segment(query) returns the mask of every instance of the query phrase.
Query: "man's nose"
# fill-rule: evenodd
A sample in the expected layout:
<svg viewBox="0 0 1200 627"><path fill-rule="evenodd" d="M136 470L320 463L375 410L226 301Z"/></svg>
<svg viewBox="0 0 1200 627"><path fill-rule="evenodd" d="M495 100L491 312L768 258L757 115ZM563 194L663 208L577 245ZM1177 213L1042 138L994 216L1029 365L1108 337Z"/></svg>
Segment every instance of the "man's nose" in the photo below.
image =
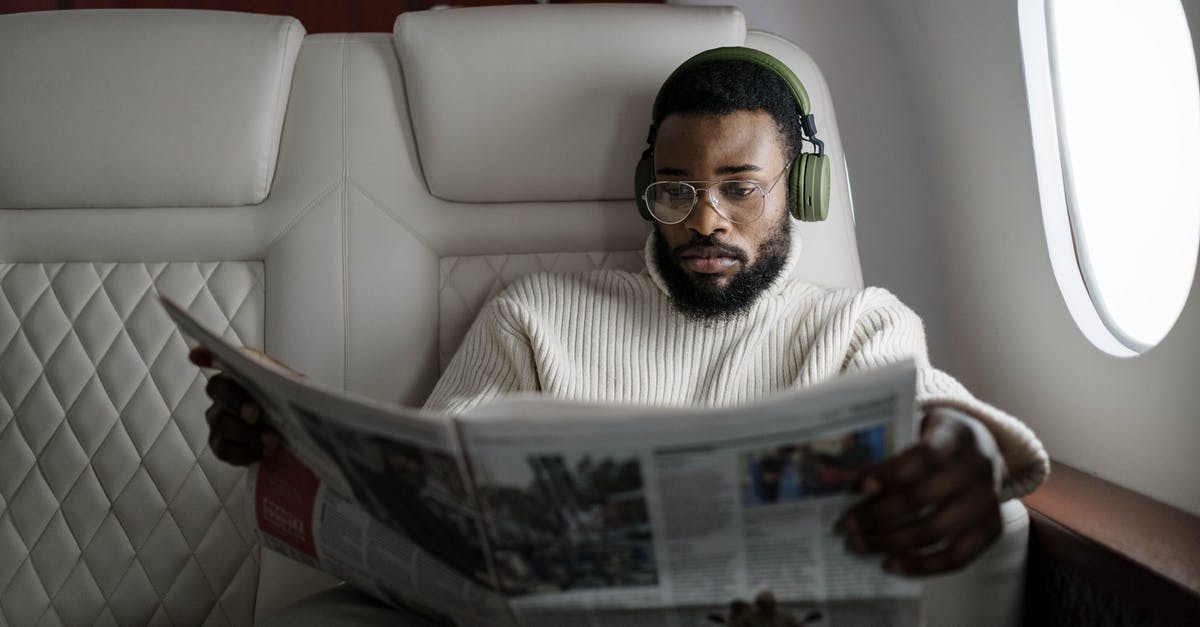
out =
<svg viewBox="0 0 1200 627"><path fill-rule="evenodd" d="M727 231L729 227L729 221L716 210L716 203L720 201L714 197L708 189L700 189L698 193L697 203L685 221L685 227L701 236L707 236L714 233Z"/></svg>

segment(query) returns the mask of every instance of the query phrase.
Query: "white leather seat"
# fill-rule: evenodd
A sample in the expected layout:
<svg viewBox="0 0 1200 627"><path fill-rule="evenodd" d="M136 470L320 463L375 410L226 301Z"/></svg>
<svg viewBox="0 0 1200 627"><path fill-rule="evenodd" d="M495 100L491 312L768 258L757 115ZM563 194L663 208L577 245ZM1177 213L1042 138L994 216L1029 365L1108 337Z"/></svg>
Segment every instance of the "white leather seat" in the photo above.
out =
<svg viewBox="0 0 1200 627"><path fill-rule="evenodd" d="M186 363L186 344L163 316L154 294L168 293L231 338L251 345L294 344L341 354L340 336L332 334L325 343L288 335L286 321L301 311L303 327L341 316L341 290L334 282L312 280L340 270L340 242L326 228L309 226L305 206L319 195L293 166L276 176L284 114L305 29L293 18L214 12L142 11L71 11L0 16L0 248L0 625L251 624L255 611L262 559L244 508L241 471L216 460L208 449L202 376Z"/></svg>
<svg viewBox="0 0 1200 627"><path fill-rule="evenodd" d="M420 405L485 298L530 271L641 266L640 251L648 228L632 206L632 172L645 140L651 102L660 83L680 61L703 49L724 45L758 46L787 62L807 86L834 167L830 220L796 229L803 246L797 273L820 284L862 286L838 127L827 85L812 60L792 44L765 33L747 32L740 12L724 8L595 5L502 7L403 14L391 34L304 34L290 18L186 11L70 12L0 16L0 221L0 616L11 623L247 623L328 582L271 553L259 554L239 513L238 473L214 460L204 442L202 382L183 360L184 344L149 303L155 289L172 294L243 342L258 344L319 380L379 398ZM1008 587L986 598L1018 609L1024 541L1011 540L987 575ZM948 577L938 611L970 610L970 595Z"/></svg>

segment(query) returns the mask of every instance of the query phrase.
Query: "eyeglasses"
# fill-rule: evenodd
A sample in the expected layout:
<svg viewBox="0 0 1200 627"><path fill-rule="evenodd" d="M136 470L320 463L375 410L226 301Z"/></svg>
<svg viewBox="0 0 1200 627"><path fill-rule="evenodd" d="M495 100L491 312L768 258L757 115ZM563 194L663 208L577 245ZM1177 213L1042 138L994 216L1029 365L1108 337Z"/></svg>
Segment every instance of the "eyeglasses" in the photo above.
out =
<svg viewBox="0 0 1200 627"><path fill-rule="evenodd" d="M791 160L765 191L757 181L735 179L712 181L659 181L652 183L646 188L643 198L652 216L659 222L665 224L678 224L688 217L697 204L700 190L705 191L712 206L718 214L736 224L749 224L760 218L763 214L767 197L785 174L790 170Z"/></svg>

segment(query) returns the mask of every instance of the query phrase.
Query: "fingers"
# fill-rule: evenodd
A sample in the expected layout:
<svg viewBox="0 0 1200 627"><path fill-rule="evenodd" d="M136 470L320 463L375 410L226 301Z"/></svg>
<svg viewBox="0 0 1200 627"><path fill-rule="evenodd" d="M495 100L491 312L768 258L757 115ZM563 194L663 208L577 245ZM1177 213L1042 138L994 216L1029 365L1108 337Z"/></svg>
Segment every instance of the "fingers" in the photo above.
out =
<svg viewBox="0 0 1200 627"><path fill-rule="evenodd" d="M875 552L893 554L920 552L930 547L962 535L975 528L992 524L990 518L999 519L999 509L995 494L982 490L964 490L929 511L927 516L910 518L908 522L889 528L848 538L850 548L859 552Z"/></svg>
<svg viewBox="0 0 1200 627"><path fill-rule="evenodd" d="M288 365L269 354L257 349L248 347L241 347L241 352L251 358L275 368L303 380L308 380L307 376L292 368Z"/></svg>
<svg viewBox="0 0 1200 627"><path fill-rule="evenodd" d="M256 424L261 418L263 413L260 406L241 386L228 376L223 374L219 374L211 377L206 385L206 393L215 404L221 406L224 410L239 416L249 424Z"/></svg>
<svg viewBox="0 0 1200 627"><path fill-rule="evenodd" d="M204 390L213 402L204 415L210 427L209 445L216 457L234 465L246 465L274 455L281 444L279 434L266 423L261 407L243 388L227 375L220 373L210 378Z"/></svg>
<svg viewBox="0 0 1200 627"><path fill-rule="evenodd" d="M188 358L191 363L203 368L212 368L216 367L216 362L210 351L205 346L196 346L189 351Z"/></svg>
<svg viewBox="0 0 1200 627"><path fill-rule="evenodd" d="M846 549L860 553L879 553L887 556L886 565L897 572L909 574L931 574L961 568L986 548L1000 533L1002 527L998 501L995 494L992 461L980 448L972 428L961 420L932 420L923 431L920 442L893 458L864 471L859 483L868 497L846 510L835 528L846 535Z"/></svg>
<svg viewBox="0 0 1200 627"><path fill-rule="evenodd" d="M218 458L236 465L244 465L274 456L277 452L281 441L279 434L264 423L253 425L248 424L239 417L224 411L218 406L213 405L206 414L210 425L209 445Z"/></svg>
<svg viewBox="0 0 1200 627"><path fill-rule="evenodd" d="M890 557L885 562L884 568L890 572L913 576L941 574L960 570L970 564L976 557L987 549L1001 534L1004 527L997 508L995 515L988 517L978 525L974 526L951 540L939 550L922 554L909 554Z"/></svg>
<svg viewBox="0 0 1200 627"><path fill-rule="evenodd" d="M932 472L959 456L977 451L974 447L974 436L970 428L959 424L941 425L925 431L921 440L898 455L864 471L860 477L860 487L869 494L890 489L898 489L926 478Z"/></svg>
<svg viewBox="0 0 1200 627"><path fill-rule="evenodd" d="M894 473L882 468L871 475L880 486L874 495L850 508L843 517L842 527L844 531L871 534L903 524L933 507L946 502L966 491L974 489L986 494L991 494L991 465L986 458L964 454L941 462L918 446L911 449L900 457L907 457Z"/></svg>
<svg viewBox="0 0 1200 627"><path fill-rule="evenodd" d="M235 465L246 465L274 455L281 446L280 434L267 424L264 413L259 403L240 385L224 372L219 372L209 378L204 390L213 403L204 414L210 428L209 445L215 456L222 460ZM211 352L203 346L198 346L189 351L188 359L194 364L204 368L222 368ZM242 349L250 356L286 369L286 366L262 352L252 349Z"/></svg>

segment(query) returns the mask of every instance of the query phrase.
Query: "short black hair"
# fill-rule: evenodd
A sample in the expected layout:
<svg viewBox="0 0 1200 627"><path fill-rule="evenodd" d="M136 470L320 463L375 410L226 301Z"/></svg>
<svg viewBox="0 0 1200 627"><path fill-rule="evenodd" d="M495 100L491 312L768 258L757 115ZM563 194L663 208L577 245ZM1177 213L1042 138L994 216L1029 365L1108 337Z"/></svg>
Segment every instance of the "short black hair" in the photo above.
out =
<svg viewBox="0 0 1200 627"><path fill-rule="evenodd" d="M785 151L785 161L794 158L802 149L803 133L800 120L800 111L788 82L774 72L754 62L739 60L713 60L689 67L671 76L661 87L657 102L657 117L653 121L655 128L669 115L722 115L744 111L766 111L775 120L781 144Z"/></svg>

